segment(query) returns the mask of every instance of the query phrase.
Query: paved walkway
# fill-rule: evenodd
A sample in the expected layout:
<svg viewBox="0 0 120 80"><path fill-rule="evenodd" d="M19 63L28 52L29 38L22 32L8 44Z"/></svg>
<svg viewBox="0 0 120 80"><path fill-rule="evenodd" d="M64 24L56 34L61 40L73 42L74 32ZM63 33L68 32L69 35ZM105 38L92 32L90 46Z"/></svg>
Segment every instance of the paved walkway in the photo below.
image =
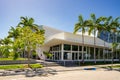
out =
<svg viewBox="0 0 120 80"><path fill-rule="evenodd" d="M51 68L49 69L53 69L57 71L58 71L56 75L41 76L29 77L25 77L25 75L8 76L4 76L0 77L0 80L120 80L120 71L111 70L107 70L102 68L98 68L101 66L109 66L107 65L98 65L100 66L96 65L98 66L93 66L77 67L65 67L61 66L51 67L47 67L44 69ZM97 68L97 70L82 70L85 68Z"/></svg>
<svg viewBox="0 0 120 80"><path fill-rule="evenodd" d="M120 80L120 72L116 71L103 71L105 70L101 71L97 70L99 71L94 71L88 70L90 71L84 71L86 70L81 71L77 70L79 71L72 71L60 72L59 71L57 75L50 75L43 77L44 76L29 77L25 77L24 75L12 76L0 77L0 80Z"/></svg>

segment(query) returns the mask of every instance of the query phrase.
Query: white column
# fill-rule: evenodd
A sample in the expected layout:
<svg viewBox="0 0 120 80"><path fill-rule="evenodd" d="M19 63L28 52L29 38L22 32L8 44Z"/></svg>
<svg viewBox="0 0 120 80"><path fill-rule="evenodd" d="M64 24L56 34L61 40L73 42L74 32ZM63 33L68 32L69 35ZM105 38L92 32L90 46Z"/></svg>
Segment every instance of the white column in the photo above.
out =
<svg viewBox="0 0 120 80"><path fill-rule="evenodd" d="M64 48L64 44L62 44L61 47L61 60L63 60Z"/></svg>

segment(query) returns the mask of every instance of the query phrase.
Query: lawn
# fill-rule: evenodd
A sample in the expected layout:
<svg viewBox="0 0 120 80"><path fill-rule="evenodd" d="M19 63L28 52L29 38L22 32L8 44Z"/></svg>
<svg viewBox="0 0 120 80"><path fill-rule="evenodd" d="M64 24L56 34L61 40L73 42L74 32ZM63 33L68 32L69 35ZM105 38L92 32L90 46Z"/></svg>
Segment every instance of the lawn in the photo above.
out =
<svg viewBox="0 0 120 80"><path fill-rule="evenodd" d="M0 65L0 69L8 70L9 69L21 69L28 68L27 64L15 64L11 65ZM40 64L30 64L32 68L41 68L44 67Z"/></svg>
<svg viewBox="0 0 120 80"><path fill-rule="evenodd" d="M114 65L116 66L112 66L112 68L120 68L120 65Z"/></svg>

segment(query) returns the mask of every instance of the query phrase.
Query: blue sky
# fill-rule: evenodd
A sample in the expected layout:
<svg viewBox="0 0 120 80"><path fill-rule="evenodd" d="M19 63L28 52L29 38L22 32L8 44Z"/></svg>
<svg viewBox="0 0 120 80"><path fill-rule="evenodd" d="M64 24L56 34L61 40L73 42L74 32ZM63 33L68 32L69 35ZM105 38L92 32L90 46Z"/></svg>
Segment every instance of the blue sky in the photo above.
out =
<svg viewBox="0 0 120 80"><path fill-rule="evenodd" d="M78 21L78 17L81 13L85 19L88 19L91 13L95 13L97 17L102 16L111 16L116 17L120 16L120 0L0 0L0 38L2 38L6 37L8 32L10 28L10 26L12 26L14 27L19 23L21 15L22 16L26 16L31 17L35 19L35 23L41 25L45 25L59 29L65 31L69 32L73 32L74 24Z"/></svg>

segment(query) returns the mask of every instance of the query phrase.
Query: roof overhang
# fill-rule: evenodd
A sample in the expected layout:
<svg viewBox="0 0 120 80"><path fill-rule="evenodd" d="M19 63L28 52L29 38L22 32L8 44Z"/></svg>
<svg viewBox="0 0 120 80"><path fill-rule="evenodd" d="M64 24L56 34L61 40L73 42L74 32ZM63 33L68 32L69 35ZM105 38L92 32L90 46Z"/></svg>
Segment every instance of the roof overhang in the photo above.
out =
<svg viewBox="0 0 120 80"><path fill-rule="evenodd" d="M70 33L62 32L64 33L60 33L52 36L48 38L47 37L44 45L45 46L52 46L58 44L63 44L61 43L67 44L78 45L82 45L83 44L82 37L81 35L77 35ZM94 46L94 42L94 37L84 36L84 45L87 46L92 46L90 47ZM96 45L95 46L98 47L107 47L105 48L110 47L110 44L106 42L105 42L102 40L98 38L95 38L96 40Z"/></svg>

